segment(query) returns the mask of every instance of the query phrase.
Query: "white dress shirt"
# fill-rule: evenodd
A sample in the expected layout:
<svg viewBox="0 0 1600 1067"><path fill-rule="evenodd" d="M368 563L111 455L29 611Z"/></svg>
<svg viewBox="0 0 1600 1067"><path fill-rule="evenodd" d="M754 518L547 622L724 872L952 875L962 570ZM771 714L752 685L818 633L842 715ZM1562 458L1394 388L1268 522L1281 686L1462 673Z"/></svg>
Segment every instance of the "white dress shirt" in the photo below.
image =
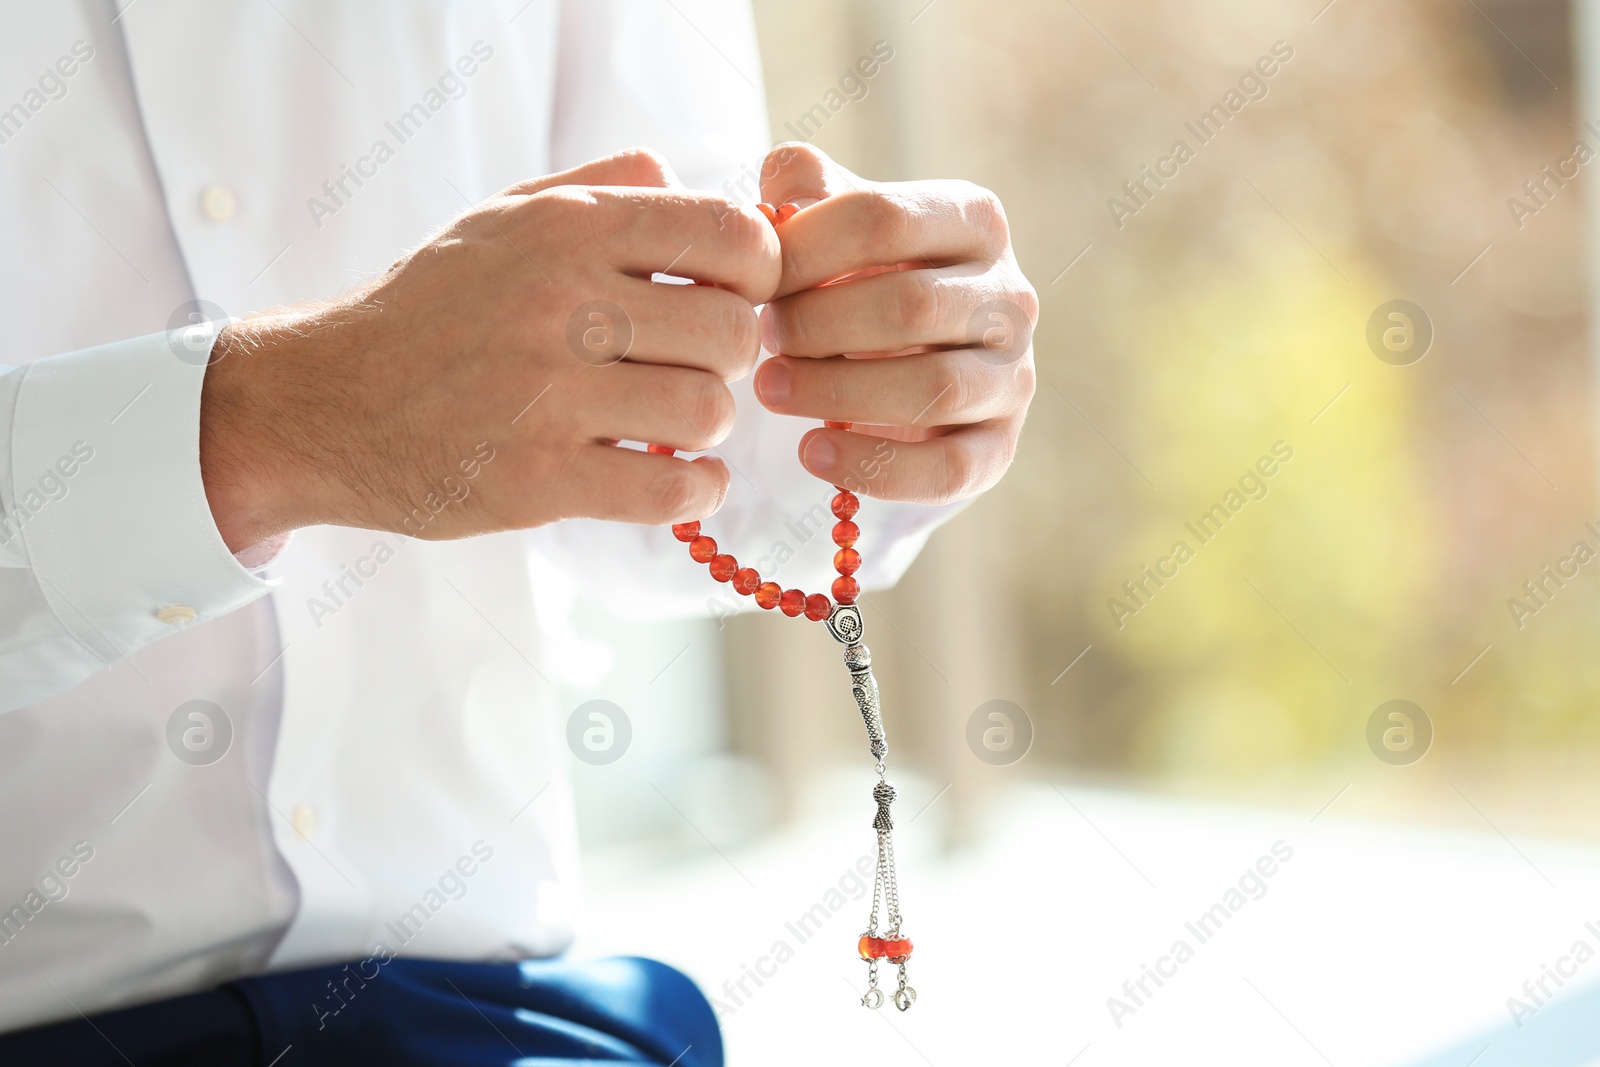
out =
<svg viewBox="0 0 1600 1067"><path fill-rule="evenodd" d="M509 0L500 4L173 0L82 0L0 8L0 362L17 368L0 381L0 1031L196 990L242 974L390 953L480 960L560 952L574 936L576 853L558 710L541 675L536 607L542 582L563 578L632 612L719 612L732 601L663 529L580 522L451 543L338 528L306 529L261 573L249 571L227 551L210 516L197 465L200 390L212 332L186 326L196 298L215 316L334 296L381 269L461 210L509 184L640 143L662 150L686 184L757 200L752 178L768 143L751 15L740 0ZM728 504L706 527L742 558L801 556L774 569L784 583L825 589L830 546L800 546L825 521L829 489L800 470L794 449L807 424L762 413L741 385L739 427L721 451L736 471ZM868 584L893 582L946 511L872 504L861 514Z"/></svg>

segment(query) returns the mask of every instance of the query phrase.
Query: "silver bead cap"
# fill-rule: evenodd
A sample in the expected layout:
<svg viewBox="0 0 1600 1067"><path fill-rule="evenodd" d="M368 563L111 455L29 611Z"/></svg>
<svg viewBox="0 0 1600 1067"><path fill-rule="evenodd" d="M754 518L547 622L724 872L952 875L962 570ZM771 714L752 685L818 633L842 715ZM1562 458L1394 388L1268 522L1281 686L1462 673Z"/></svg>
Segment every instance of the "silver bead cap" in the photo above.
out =
<svg viewBox="0 0 1600 1067"><path fill-rule="evenodd" d="M841 604L836 606L826 621L826 625L834 638L843 644L850 645L859 641L864 631L864 624L859 607L853 604L845 605Z"/></svg>

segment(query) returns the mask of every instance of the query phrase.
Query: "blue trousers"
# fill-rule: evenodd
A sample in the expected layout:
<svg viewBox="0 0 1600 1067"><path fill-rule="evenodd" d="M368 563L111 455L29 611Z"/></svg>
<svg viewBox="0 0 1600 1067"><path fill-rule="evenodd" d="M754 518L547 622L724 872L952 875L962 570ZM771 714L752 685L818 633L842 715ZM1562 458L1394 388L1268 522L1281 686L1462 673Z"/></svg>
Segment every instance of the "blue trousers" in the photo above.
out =
<svg viewBox="0 0 1600 1067"><path fill-rule="evenodd" d="M663 964L633 957L575 963L562 960L486 964L404 959L316 968L244 979L207 992L0 1036L0 1063L123 1067L130 1062L140 1067L340 1067L368 1063L407 1067L542 1067L612 1061L678 1067L721 1067L724 1055L717 1023L708 1001L685 975Z"/></svg>

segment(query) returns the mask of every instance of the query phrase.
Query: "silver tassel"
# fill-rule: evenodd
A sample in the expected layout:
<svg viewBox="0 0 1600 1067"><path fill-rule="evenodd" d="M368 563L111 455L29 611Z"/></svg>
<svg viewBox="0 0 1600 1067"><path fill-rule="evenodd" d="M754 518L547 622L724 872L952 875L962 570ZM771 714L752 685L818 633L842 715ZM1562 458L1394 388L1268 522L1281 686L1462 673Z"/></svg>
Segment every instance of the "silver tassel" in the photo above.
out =
<svg viewBox="0 0 1600 1067"><path fill-rule="evenodd" d="M878 808L872 825L876 832L878 849L872 908L865 937L878 938L880 903L887 909L886 939L897 940L901 938L897 880L894 860L890 806L896 798L896 788L885 778L888 747L883 725L878 686L871 670L871 652L861 641L864 628L859 608L854 605L837 605L826 623L830 632L844 647L844 658L852 680L851 690L863 720L879 779L872 791ZM908 1010L917 994L906 982L906 956L891 959L898 967L898 985L891 998L900 1011ZM862 998L863 1006L880 1008L886 999L883 990L878 987L878 958L868 959L869 988Z"/></svg>

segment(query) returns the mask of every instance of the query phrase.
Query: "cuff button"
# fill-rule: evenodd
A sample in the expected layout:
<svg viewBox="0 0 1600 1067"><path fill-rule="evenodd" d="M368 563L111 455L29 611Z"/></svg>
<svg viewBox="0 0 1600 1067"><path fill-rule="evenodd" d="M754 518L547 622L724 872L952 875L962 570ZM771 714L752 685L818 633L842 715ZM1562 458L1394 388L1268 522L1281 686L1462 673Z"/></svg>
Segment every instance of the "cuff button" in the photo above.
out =
<svg viewBox="0 0 1600 1067"><path fill-rule="evenodd" d="M197 616L195 609L186 605L172 605L160 609L156 612L156 616L161 622L175 626L192 622Z"/></svg>

